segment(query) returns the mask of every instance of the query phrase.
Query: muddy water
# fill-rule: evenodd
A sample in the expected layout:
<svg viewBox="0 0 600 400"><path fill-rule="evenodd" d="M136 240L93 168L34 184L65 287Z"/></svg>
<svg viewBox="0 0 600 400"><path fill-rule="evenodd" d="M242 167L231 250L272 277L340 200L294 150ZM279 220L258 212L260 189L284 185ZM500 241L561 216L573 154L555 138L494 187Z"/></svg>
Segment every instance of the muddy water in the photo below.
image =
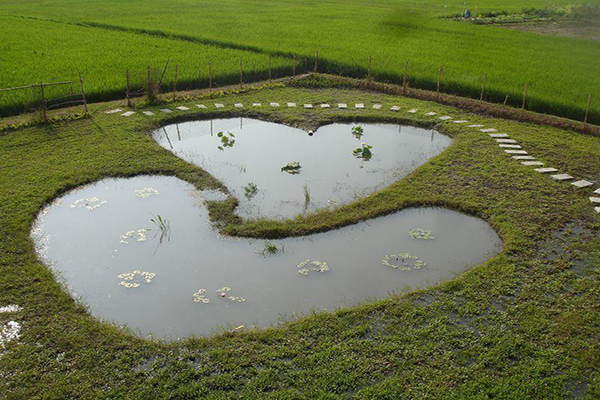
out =
<svg viewBox="0 0 600 400"><path fill-rule="evenodd" d="M241 203L236 212L243 217L289 217L313 210L343 204L376 191L403 177L446 148L452 142L449 138L434 131L414 127L384 124L359 124L363 129L363 137L357 138L351 133L356 124L334 124L321 127L310 137L307 132L283 125L251 119L233 118L175 124L156 130L153 136L158 143L183 159L201 167L223 182ZM372 156L368 161L353 155L353 150L361 147L362 142L372 146ZM297 175L281 171L281 167L296 160L302 167ZM245 189L251 182L258 188L254 196L247 196ZM306 201L305 190L309 193L310 201ZM228 138L224 144L220 132Z"/></svg>
<svg viewBox="0 0 600 400"><path fill-rule="evenodd" d="M392 293L436 283L454 276L472 265L485 261L500 250L501 240L483 220L440 208L411 209L330 232L306 237L270 241L284 251L274 255L261 255L265 246L263 241L220 237L211 227L200 193L187 183L172 177L142 177L107 180L68 193L41 213L32 234L39 253L67 286L72 294L88 305L93 316L127 326L142 334L174 339L191 334L209 334L225 327L269 326L282 317L290 318L313 309L332 309L371 299L383 298ZM382 264L385 255L405 253L418 257L425 265L419 269L413 268L418 260L404 256L388 258L388 264L405 266L400 258L404 257L409 269L403 270ZM414 239L408 233L416 227L430 230L434 239ZM164 232L150 220L160 217L169 228ZM306 259L325 263L299 265Z"/></svg>

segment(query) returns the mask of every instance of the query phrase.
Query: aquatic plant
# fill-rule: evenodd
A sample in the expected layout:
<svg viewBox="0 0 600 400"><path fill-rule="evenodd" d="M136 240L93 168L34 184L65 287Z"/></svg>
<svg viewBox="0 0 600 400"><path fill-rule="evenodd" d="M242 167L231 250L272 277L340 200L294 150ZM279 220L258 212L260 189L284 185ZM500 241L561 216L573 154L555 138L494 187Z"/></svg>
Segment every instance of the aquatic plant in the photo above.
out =
<svg viewBox="0 0 600 400"><path fill-rule="evenodd" d="M170 240L170 222L168 219L164 218L160 215L159 215L154 216L153 214L153 218L150 219L151 222L155 224L158 228L160 233L160 237L159 242L162 243L165 238Z"/></svg>
<svg viewBox="0 0 600 400"><path fill-rule="evenodd" d="M197 292L193 293L192 298L194 302L207 304L211 302L210 298L205 297L206 289L199 289Z"/></svg>
<svg viewBox="0 0 600 400"><path fill-rule="evenodd" d="M364 142L361 142L361 147L357 148L358 149L353 150L353 155L358 158L360 158L366 161L370 160L372 156L372 150L371 152L372 147Z"/></svg>
<svg viewBox="0 0 600 400"><path fill-rule="evenodd" d="M235 135L231 132L222 133L224 132L218 132L216 136L220 138L222 145L217 147L220 150L224 150L224 148L229 148L234 146L235 142Z"/></svg>
<svg viewBox="0 0 600 400"><path fill-rule="evenodd" d="M133 282L137 276L141 277L143 282L150 284L156 275L156 273L137 270L131 271L133 272L119 274L117 277L123 280L118 284L127 288L136 288L142 285L138 282Z"/></svg>
<svg viewBox="0 0 600 400"><path fill-rule="evenodd" d="M258 192L258 187L255 183L251 182L244 187L245 197L249 200L255 196Z"/></svg>
<svg viewBox="0 0 600 400"><path fill-rule="evenodd" d="M144 198L148 198L153 195L159 195L160 193L159 191L153 188L149 187L144 187L146 188L138 189L134 190L134 194L135 193L137 197Z"/></svg>
<svg viewBox="0 0 600 400"><path fill-rule="evenodd" d="M309 259L305 259L296 266L299 274L303 275L307 275L312 271L323 273L329 271L329 265L325 262L315 260L314 262ZM307 268L306 266L311 264L315 266L312 268Z"/></svg>
<svg viewBox="0 0 600 400"><path fill-rule="evenodd" d="M137 242L143 242L147 240L146 232L150 230L150 229L143 228L136 231L134 230L128 231L124 234L120 236L120 240L119 243L125 244L129 244L128 239L132 239L135 238Z"/></svg>
<svg viewBox="0 0 600 400"><path fill-rule="evenodd" d="M295 161L293 162L291 162L282 167L281 166L281 171L283 171L287 172L291 174L297 174L300 172L301 166L299 162Z"/></svg>
<svg viewBox="0 0 600 400"><path fill-rule="evenodd" d="M412 269L419 269L428 265L425 263L416 256L410 254L406 252L402 253L387 255L382 259L382 264L389 267L405 271L409 271ZM400 263L396 264L389 261L395 261Z"/></svg>
<svg viewBox="0 0 600 400"><path fill-rule="evenodd" d="M274 255L280 252L284 252L285 248L284 244L280 247L268 241L265 241L263 250L258 254L262 255L264 257Z"/></svg>
<svg viewBox="0 0 600 400"><path fill-rule="evenodd" d="M106 200L102 200L102 201L96 197L91 197L89 198L85 198L79 199L73 202L69 207L72 208L84 208L90 211L94 210L98 208L107 202Z"/></svg>
<svg viewBox="0 0 600 400"><path fill-rule="evenodd" d="M306 210L308 207L311 201L310 190L307 184L306 183L303 187L304 195L304 209Z"/></svg>
<svg viewBox="0 0 600 400"><path fill-rule="evenodd" d="M410 237L414 239L430 240L434 239L434 237L431 230L427 230L420 228L415 228L417 229L410 230L409 233Z"/></svg>
<svg viewBox="0 0 600 400"><path fill-rule="evenodd" d="M356 126L352 128L351 132L355 138L360 140L362 138L364 131L364 129L360 126Z"/></svg>

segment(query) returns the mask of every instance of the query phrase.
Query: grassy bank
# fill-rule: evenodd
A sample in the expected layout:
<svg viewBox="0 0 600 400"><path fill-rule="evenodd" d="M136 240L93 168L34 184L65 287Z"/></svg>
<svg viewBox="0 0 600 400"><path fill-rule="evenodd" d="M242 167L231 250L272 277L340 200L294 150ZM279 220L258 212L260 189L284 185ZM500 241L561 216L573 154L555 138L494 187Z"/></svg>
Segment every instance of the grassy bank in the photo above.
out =
<svg viewBox="0 0 600 400"><path fill-rule="evenodd" d="M170 116L144 117L140 112L129 118L103 114L112 105L94 105L90 119L18 130L0 136L0 305L19 304L25 309L9 317L22 322L23 334L19 341L10 343L0 359L0 393L7 398L41 397L218 398L373 398L466 398L548 398L579 395L600 396L600 351L597 328L600 323L600 292L598 288L600 257L599 221L585 196L570 185L554 181L511 159L485 134L458 124L440 124L437 129L455 139L448 149L400 181L375 194L341 208L283 222L237 220L228 208L212 209L212 217L226 232L248 236L265 237L303 234L330 229L414 205L444 205L483 217L499 232L506 245L498 256L439 286L331 313L317 313L279 327L191 339L169 344L144 341L107 323L96 321L57 284L51 272L36 257L29 236L30 226L41 207L66 190L106 177L153 173L175 175L201 188L221 185L199 168L187 164L156 144L146 133L159 124L183 119L241 115L263 118L308 128L336 120L382 120L433 126L436 120L423 114L432 110L508 132L542 161L579 177L600 180L600 144L598 138L567 131L468 114L434 103L376 93L337 88L318 89L283 87L245 92L220 98L227 106L221 110L196 108ZM384 110L269 108L236 110L232 103L271 102L384 103ZM420 109L417 114L387 112L391 104ZM205 98L180 104L210 103Z"/></svg>

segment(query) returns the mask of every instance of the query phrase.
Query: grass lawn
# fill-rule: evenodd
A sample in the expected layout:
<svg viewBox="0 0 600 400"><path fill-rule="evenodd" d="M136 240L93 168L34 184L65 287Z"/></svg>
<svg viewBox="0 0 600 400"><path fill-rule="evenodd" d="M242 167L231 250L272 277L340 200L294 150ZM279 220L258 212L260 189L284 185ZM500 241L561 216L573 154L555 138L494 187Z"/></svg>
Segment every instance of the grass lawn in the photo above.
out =
<svg viewBox="0 0 600 400"><path fill-rule="evenodd" d="M225 233L254 237L279 237L327 230L416 205L440 205L477 215L491 224L505 241L501 254L444 284L329 313L319 312L273 328L192 338L176 343L149 342L92 317L55 280L52 272L37 259L28 233L38 211L58 195L77 186L108 177L153 174L175 175L201 188L218 188L221 184L199 168L177 158L152 140L148 133L155 127L176 120L242 115L272 120L307 128L333 121L387 121L432 127L440 121L423 113L433 111L505 131L543 162L579 178L600 181L600 140L596 137L552 128L478 116L434 103L344 87L317 88L294 82L234 94L212 95L227 106L223 109L199 109L147 117L139 113L127 118L103 113L115 104L93 104L90 118L4 132L0 139L0 305L17 304L24 308L19 313L0 315L0 323L10 318L22 324L22 338L9 344L0 358L0 397L155 398L374 398L550 398L581 396L600 397L600 219L587 200L586 191L534 171L505 154L487 134L461 124L441 123L435 128L455 139L450 147L405 178L374 194L340 208L282 222L262 220L241 221L232 214L234 202L220 207L211 203L211 218ZM272 102L383 103L383 110L277 108L235 109L233 103ZM180 100L176 105L210 104L212 98ZM388 111L391 105L420 109L417 114Z"/></svg>

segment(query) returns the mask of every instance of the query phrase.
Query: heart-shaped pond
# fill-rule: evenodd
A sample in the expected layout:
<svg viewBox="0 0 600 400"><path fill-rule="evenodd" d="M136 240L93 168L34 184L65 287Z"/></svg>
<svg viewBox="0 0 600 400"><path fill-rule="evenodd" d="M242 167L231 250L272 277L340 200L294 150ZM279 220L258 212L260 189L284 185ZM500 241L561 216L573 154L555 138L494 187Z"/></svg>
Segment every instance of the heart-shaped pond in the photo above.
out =
<svg viewBox="0 0 600 400"><path fill-rule="evenodd" d="M451 143L451 139L434 131L415 127L386 124L347 124L337 123L321 127L311 137L306 131L279 124L244 118L232 118L174 124L156 130L152 135L158 143L186 161L196 164L224 183L239 201L238 214L243 217L291 217L307 211L344 204L380 189L400 179L439 153ZM296 161L300 168L294 168Z"/></svg>
<svg viewBox="0 0 600 400"><path fill-rule="evenodd" d="M483 262L500 251L501 241L489 225L480 219L440 208L411 209L330 232L305 237L271 241L268 247L264 241L220 237L212 228L202 199L206 193L196 191L191 185L176 178L140 176L135 178L105 180L68 193L41 212L32 234L39 254L58 275L74 296L88 305L92 314L99 318L127 326L143 334L153 333L156 337L177 338L190 334L207 334L227 326L269 326L283 316L289 317L315 309L332 309L378 298L435 283L452 277L474 264Z"/></svg>

